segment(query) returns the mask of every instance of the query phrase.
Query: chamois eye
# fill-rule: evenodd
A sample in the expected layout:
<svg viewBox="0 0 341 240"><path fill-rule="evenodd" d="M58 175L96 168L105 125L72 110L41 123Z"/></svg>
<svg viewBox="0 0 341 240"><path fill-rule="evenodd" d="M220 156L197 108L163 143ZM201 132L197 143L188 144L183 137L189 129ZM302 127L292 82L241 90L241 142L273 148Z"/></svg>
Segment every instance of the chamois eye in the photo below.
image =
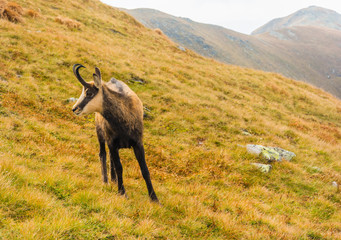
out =
<svg viewBox="0 0 341 240"><path fill-rule="evenodd" d="M87 98L88 97L93 97L94 94L88 91L86 93Z"/></svg>

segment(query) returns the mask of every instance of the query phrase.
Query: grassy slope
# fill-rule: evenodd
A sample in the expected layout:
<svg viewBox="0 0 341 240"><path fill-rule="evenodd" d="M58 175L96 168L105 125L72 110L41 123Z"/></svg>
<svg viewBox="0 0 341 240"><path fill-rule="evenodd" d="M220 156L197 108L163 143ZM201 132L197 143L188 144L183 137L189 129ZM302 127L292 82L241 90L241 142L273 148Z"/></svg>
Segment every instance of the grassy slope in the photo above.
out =
<svg viewBox="0 0 341 240"><path fill-rule="evenodd" d="M189 52L183 52L163 36L145 28L124 13L95 1L75 0L49 1L44 0L30 1L17 1L24 7L42 11L39 19L24 17L25 23L15 24L0 19L0 129L0 239L80 239L165 238L176 239L185 238L224 239L228 238L267 239L330 239L340 237L341 227L341 197L331 185L332 181L341 182L340 146L341 138L341 102L330 95L308 85L285 78L279 75L224 65ZM66 99L80 94L81 86L72 74L71 67L77 61L89 67L83 74L89 79L94 65L101 67L105 80L113 75L127 82L151 111L151 117L145 121L145 141L147 160L155 187L163 206L150 203L137 163L129 149L122 152L125 185L130 199L119 197L115 185L104 186L101 181L97 142L94 129L94 116L76 118L70 110L72 105ZM294 161L274 164L271 174L261 174L249 163L263 161L246 153L245 149L236 145L254 143L282 147L295 152L297 157ZM82 22L81 30L71 30L53 20L60 15ZM129 83L132 73L148 81L143 85ZM253 136L241 135L242 127L252 132ZM111 33L111 28L118 30L125 35Z"/></svg>

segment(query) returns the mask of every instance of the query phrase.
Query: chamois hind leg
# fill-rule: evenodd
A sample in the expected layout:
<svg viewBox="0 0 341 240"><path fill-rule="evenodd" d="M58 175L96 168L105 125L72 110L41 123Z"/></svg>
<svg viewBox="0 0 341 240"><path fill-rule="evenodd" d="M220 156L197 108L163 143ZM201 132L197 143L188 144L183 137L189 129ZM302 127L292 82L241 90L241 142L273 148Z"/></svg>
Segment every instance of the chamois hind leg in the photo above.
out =
<svg viewBox="0 0 341 240"><path fill-rule="evenodd" d="M121 195L125 195L125 189L123 185L123 179L122 175L123 171L122 165L119 156L118 148L115 144L111 143L111 144L109 147L111 158L115 168L117 176L118 192Z"/></svg>
<svg viewBox="0 0 341 240"><path fill-rule="evenodd" d="M136 143L133 147L135 155L138 161L142 174L143 177L146 183L149 195L149 196L152 201L159 202L159 201L153 188L152 183L150 178L150 174L147 165L146 165L144 148L142 143Z"/></svg>
<svg viewBox="0 0 341 240"><path fill-rule="evenodd" d="M113 182L117 182L116 170L115 168L114 157L111 152L110 150L110 165L111 181Z"/></svg>
<svg viewBox="0 0 341 240"><path fill-rule="evenodd" d="M99 155L101 164L102 175L104 184L105 183L108 183L107 168L106 161L106 157L105 142L101 129L97 128L96 130L99 143L100 147L100 151Z"/></svg>

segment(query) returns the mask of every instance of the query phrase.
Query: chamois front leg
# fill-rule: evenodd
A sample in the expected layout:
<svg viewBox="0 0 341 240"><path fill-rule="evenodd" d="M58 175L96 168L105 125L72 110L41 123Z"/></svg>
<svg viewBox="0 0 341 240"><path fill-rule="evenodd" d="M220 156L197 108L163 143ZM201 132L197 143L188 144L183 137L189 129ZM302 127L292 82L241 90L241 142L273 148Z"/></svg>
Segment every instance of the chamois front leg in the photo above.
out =
<svg viewBox="0 0 341 240"><path fill-rule="evenodd" d="M99 156L101 164L101 168L103 180L104 183L108 183L107 168L106 161L106 157L105 142L101 129L98 127L96 127L96 130L99 143L100 147L100 151Z"/></svg>
<svg viewBox="0 0 341 240"><path fill-rule="evenodd" d="M147 165L146 165L144 148L142 143L138 143L133 146L134 152L139 164L143 177L146 183L150 199L155 202L159 202L159 201L153 188L152 183L150 178L150 174Z"/></svg>
<svg viewBox="0 0 341 240"><path fill-rule="evenodd" d="M109 148L112 161L116 171L117 176L118 192L121 195L126 195L125 193L125 189L123 185L123 176L122 178L123 170L122 165L119 156L118 148L113 144L111 144Z"/></svg>
<svg viewBox="0 0 341 240"><path fill-rule="evenodd" d="M113 182L117 182L116 170L115 168L114 157L111 153L110 151L110 164L111 180Z"/></svg>
<svg viewBox="0 0 341 240"><path fill-rule="evenodd" d="M106 156L105 143L100 143L100 151L99 155L101 164L102 173L103 181L104 183L108 183L107 169L106 160Z"/></svg>

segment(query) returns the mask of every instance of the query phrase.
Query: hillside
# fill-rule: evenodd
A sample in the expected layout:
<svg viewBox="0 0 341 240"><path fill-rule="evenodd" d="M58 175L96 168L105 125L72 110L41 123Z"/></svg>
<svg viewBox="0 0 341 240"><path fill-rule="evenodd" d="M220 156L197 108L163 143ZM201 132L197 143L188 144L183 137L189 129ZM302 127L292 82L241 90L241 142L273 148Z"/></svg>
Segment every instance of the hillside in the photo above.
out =
<svg viewBox="0 0 341 240"><path fill-rule="evenodd" d="M167 36L185 47L195 51L204 56L213 58L227 63L231 63L242 66L247 66L252 64L254 60L246 60L252 51L257 51L257 44L261 44L258 40L257 43L250 42L253 38L218 26L207 24L198 23L187 18L176 17L153 9L134 9L132 10L122 9L133 16L148 28L155 29L160 29Z"/></svg>
<svg viewBox="0 0 341 240"><path fill-rule="evenodd" d="M127 14L95 0L28 1L20 0L18 4L24 8L19 13L7 12L16 23L0 18L0 239L261 239L336 239L341 237L341 196L331 182L341 183L341 102L331 95L307 84L278 75L224 64L203 57L189 50L182 51L162 33L148 29ZM112 183L106 186L102 182L94 124L94 116L76 117L71 110L73 103L66 101L71 97L79 97L82 87L71 72L73 63L83 63L87 68L81 71L85 79L90 80L95 66L100 67L104 80L113 76L126 82L139 96L146 107L145 132L144 137L147 161L154 187L162 206L150 202L138 165L131 150L121 151L125 187L129 198L118 196L116 186ZM268 163L262 159L249 154L242 146L250 143L281 147L294 152L297 156L290 162L271 163L274 169L268 174L262 173L250 162Z"/></svg>
<svg viewBox="0 0 341 240"><path fill-rule="evenodd" d="M341 52L340 42L341 38L340 31L332 28L328 28L328 21L325 12L328 14L330 22L335 19L340 15L333 11L316 7L302 10L295 14L299 16L303 19L312 19L311 15L315 16L315 22L309 21L313 25L308 26L309 22L305 22L307 26L300 26L298 17L294 18L296 24L289 19L281 21L282 25L277 24L278 28L283 27L288 27L279 29L275 28L269 32L250 36L229 30L218 26L206 24L198 23L185 18L175 17L162 12L150 9L144 9L124 10L139 20L146 26L152 29L159 28L169 37L174 41L187 48L195 51L203 56L210 57L225 63L258 69L271 72L278 72L288 77L307 82L325 90L340 98L341 98L341 74L338 69L341 69L341 62L339 57ZM315 15L311 11L315 9L320 9L315 11ZM320 19L319 25L316 19ZM265 24L264 29L269 26ZM326 24L320 27L325 21ZM337 29L338 23L334 26ZM334 15L328 13L335 13Z"/></svg>
<svg viewBox="0 0 341 240"><path fill-rule="evenodd" d="M255 37L270 44L276 51L282 61L273 68L276 72L280 72L295 79L302 79L331 93L340 98L341 98L341 73L340 69L341 65L341 61L339 57L341 53L341 48L340 44L341 38L341 31L326 28L316 27L298 27L286 28L258 35L255 35Z"/></svg>
<svg viewBox="0 0 341 240"><path fill-rule="evenodd" d="M341 30L341 15L335 11L315 6L310 6L310 7L302 9L288 16L281 18L277 18L262 26L251 33L254 35L264 33L297 26L307 26L324 27L339 30Z"/></svg>

